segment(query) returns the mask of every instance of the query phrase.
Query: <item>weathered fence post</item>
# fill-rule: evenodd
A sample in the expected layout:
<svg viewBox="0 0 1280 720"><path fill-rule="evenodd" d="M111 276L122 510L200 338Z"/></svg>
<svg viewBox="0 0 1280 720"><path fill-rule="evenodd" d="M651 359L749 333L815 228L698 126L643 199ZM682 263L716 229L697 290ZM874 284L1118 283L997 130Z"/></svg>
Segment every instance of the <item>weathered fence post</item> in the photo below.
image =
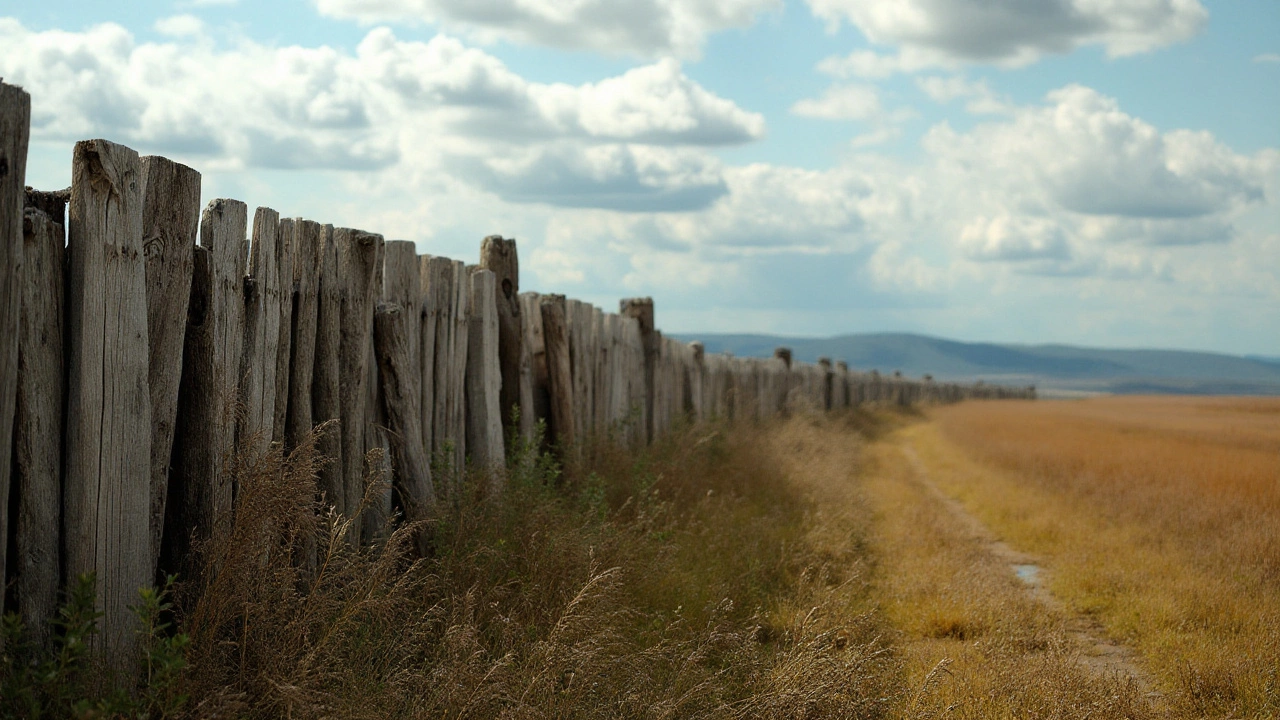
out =
<svg viewBox="0 0 1280 720"><path fill-rule="evenodd" d="M374 311L375 274L381 270L377 266L383 236L347 228L339 228L333 232L338 253L338 276L341 305L339 366L344 503L341 511L351 522L349 540L354 546L361 537L361 520L359 513L364 493L364 427L366 408L366 387Z"/></svg>
<svg viewBox="0 0 1280 720"><path fill-rule="evenodd" d="M318 222L296 219L295 248L293 254L293 280L296 290L296 301L292 317L292 339L287 383L288 405L284 436L286 450L293 450L314 427L313 396L318 331L319 281L323 260L324 238Z"/></svg>
<svg viewBox="0 0 1280 720"><path fill-rule="evenodd" d="M19 326L21 309L21 284L23 280L23 218L25 174L30 128L30 95L17 87L0 82L0 588L4 583L6 568L12 443L18 369ZM0 589L0 602L5 593Z"/></svg>
<svg viewBox="0 0 1280 720"><path fill-rule="evenodd" d="M654 421L655 375L659 352L658 337L655 332L654 304L652 298L632 298L620 300L620 313L624 316L638 320L644 360L644 415L640 422L644 428L643 437L646 445L654 440Z"/></svg>
<svg viewBox="0 0 1280 720"><path fill-rule="evenodd" d="M563 295L554 294L540 296L539 301L548 372L548 381L550 432L552 442L565 451L575 446L573 383L566 311L566 301Z"/></svg>
<svg viewBox="0 0 1280 720"><path fill-rule="evenodd" d="M147 156L140 159L143 194L143 246L146 269L149 347L149 379L152 408L150 523L150 569L154 574L160 554L181 375L187 311L193 270L193 256L200 215L201 175L193 169L158 156Z"/></svg>
<svg viewBox="0 0 1280 720"><path fill-rule="evenodd" d="M519 267L516 241L496 235L484 238L481 245L479 266L494 272L498 322L498 353L501 378L500 402L501 420L507 442L512 441L519 429L513 422L516 409L522 415L532 412L532 408L523 407L521 377L522 345L521 306L519 295Z"/></svg>
<svg viewBox="0 0 1280 720"><path fill-rule="evenodd" d="M469 270L463 261L453 261L451 269L451 285L453 314L451 320L451 333L447 392L444 398L448 412L448 438L452 440L454 448L452 464L455 469L455 479L460 481L468 448L466 444L466 409L465 382L470 316L470 293Z"/></svg>
<svg viewBox="0 0 1280 720"><path fill-rule="evenodd" d="M782 362L782 367L773 377L771 391L773 395L771 399L772 404L771 413L785 415L789 410L791 390L794 383L792 371L793 365L793 354L791 348L777 347L774 351L773 358Z"/></svg>
<svg viewBox="0 0 1280 720"><path fill-rule="evenodd" d="M52 216L37 207L26 207L23 218L23 272L26 281L21 284L21 318L17 335L18 353L13 469L18 499L15 556L17 560L15 588L18 612L32 640L41 646L47 645L56 613L61 564L60 533L61 526L64 371L63 341L65 288L63 274L65 201L57 200Z"/></svg>
<svg viewBox="0 0 1280 720"><path fill-rule="evenodd" d="M435 512L437 499L432 483L429 460L421 440L421 411L418 405L421 396L418 390L419 367L411 358L414 353L408 337L416 333L414 326L420 325L420 318L414 313L405 313L399 305L383 304L375 312L375 337L380 371L378 375L391 432L391 450L394 471L393 478L408 522L428 521ZM418 533L418 547L420 554L426 554L425 533Z"/></svg>
<svg viewBox="0 0 1280 720"><path fill-rule="evenodd" d="M235 200L219 199L211 201L201 214L200 245L195 248L177 421L177 441L170 487L171 500L167 505L161 564L165 570L189 573L199 570L190 556L192 534L201 540L226 531L231 520L235 491L229 465L234 452L240 364L244 334L244 280L248 250L246 246L247 205Z"/></svg>
<svg viewBox="0 0 1280 720"><path fill-rule="evenodd" d="M313 422L317 424L339 420L318 439L317 450L330 460L319 471L318 490L324 497L324 503L342 512L346 510L343 445L343 422L341 382L341 329L342 283L339 273L338 251L333 225L323 225L318 249L320 256L317 298L315 363L311 396Z"/></svg>
<svg viewBox="0 0 1280 720"><path fill-rule="evenodd" d="M421 408L422 367L421 363L422 301L421 281L415 243L408 241L386 241L384 248L384 277L383 300L376 313L395 311L396 317L390 329L403 334L405 358L396 360L396 378L383 377L389 371L383 353L391 351L383 345L384 340L375 333L375 346L377 362L378 394L382 405L378 414L386 419L385 424L391 433L385 436L388 446L389 481L397 487L401 486L400 474L405 463L404 453L416 450L426 462L427 455L423 438ZM414 415L411 425L407 417L393 418L392 412L406 413L411 411ZM375 315L376 331L382 332L383 319ZM386 509L391 510L389 493L386 497ZM415 433L412 437L404 436L407 428ZM388 394L393 391L401 396L394 399Z"/></svg>
<svg viewBox="0 0 1280 720"><path fill-rule="evenodd" d="M280 220L278 212L268 207L258 207L254 214L248 271L249 275L245 280L244 337L239 372L242 381L240 399L243 406L237 429L237 447L259 456L267 450L273 438L274 412L278 382L276 376L283 294L279 269Z"/></svg>
<svg viewBox="0 0 1280 720"><path fill-rule="evenodd" d="M66 569L68 578L95 572L101 619L100 651L131 666L136 654L135 619L130 611L140 587L150 586L151 423L145 259L142 244L142 200L139 156L133 150L100 139L78 142L73 152L73 178L69 217L68 340L69 360L66 443L65 520Z"/></svg>
<svg viewBox="0 0 1280 720"><path fill-rule="evenodd" d="M521 437L527 442L534 440L538 421L549 418L548 371L547 367L539 295L530 291L520 295L522 329L521 362L521 396L522 410L520 427Z"/></svg>
<svg viewBox="0 0 1280 720"><path fill-rule="evenodd" d="M438 458L443 458L449 427L449 416L447 403L450 362L450 347L455 294L452 289L452 260L437 256L423 256L420 262L423 269L425 301L423 352L422 363L426 371L429 367L429 389L427 385L428 374L424 371L424 380L422 412L424 416L424 434L431 442L426 448L433 462ZM442 485L444 478L437 477L436 482Z"/></svg>
<svg viewBox="0 0 1280 720"><path fill-rule="evenodd" d="M849 370L846 361L836 361L835 379L833 393L835 406L839 408L848 408L850 405L849 390Z"/></svg>
<svg viewBox="0 0 1280 720"><path fill-rule="evenodd" d="M503 467L505 455L500 388L502 381L499 352L500 338L498 299L494 272L477 267L471 271L469 279L470 289L471 316L468 338L467 366L465 379L466 385L467 413L466 424L467 445L474 463L479 467L494 471ZM490 472L490 478L493 483L489 489L492 493L501 492L500 473Z"/></svg>
<svg viewBox="0 0 1280 720"><path fill-rule="evenodd" d="M361 524L361 544L372 545L382 535L393 512L393 489L390 483L392 473L389 440L385 430L387 423L378 375L378 364L371 326L366 365L365 406L363 437L363 450L366 460L366 478L377 477L383 481L376 488L365 489L370 501ZM386 301L386 242L379 246L375 264L373 299L374 308ZM371 455L376 449L379 453Z"/></svg>
<svg viewBox="0 0 1280 720"><path fill-rule="evenodd" d="M295 255L299 242L298 235L301 231L301 220L293 218L280 219L276 250L277 254L276 267L280 292L280 299L274 375L274 407L264 407L264 421L270 420L269 432L273 442L284 442L289 394L289 379L292 350L294 293L295 289ZM264 362L271 363L273 358L264 357Z"/></svg>
<svg viewBox="0 0 1280 720"><path fill-rule="evenodd" d="M832 367L832 362L830 358L822 357L818 360L821 376L821 401L820 406L823 411L829 411L833 409L834 405L834 379Z"/></svg>
<svg viewBox="0 0 1280 720"><path fill-rule="evenodd" d="M689 346L691 363L687 374L686 411L694 424L703 422L709 410L704 393L704 387L706 380L705 346L700 342L691 342Z"/></svg>

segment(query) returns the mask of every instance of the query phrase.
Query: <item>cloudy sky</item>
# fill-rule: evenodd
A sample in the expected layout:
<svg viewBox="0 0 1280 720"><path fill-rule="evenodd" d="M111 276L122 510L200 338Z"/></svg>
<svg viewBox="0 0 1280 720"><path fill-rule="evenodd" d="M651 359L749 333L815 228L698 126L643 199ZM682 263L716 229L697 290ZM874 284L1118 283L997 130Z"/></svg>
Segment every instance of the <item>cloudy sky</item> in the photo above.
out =
<svg viewBox="0 0 1280 720"><path fill-rule="evenodd" d="M660 327L673 332L758 332L822 336L865 331L914 331L967 340L1201 349L1280 356L1280 3L1268 0L149 0L121 3L45 0L7 4L0 17L0 77L32 92L34 128L27 183L49 189L68 186L72 142L102 136L184 162L204 172L204 193L417 242L421 251L474 261L481 236L497 233L519 239L523 289L563 292L614 309L619 296L654 295Z"/></svg>

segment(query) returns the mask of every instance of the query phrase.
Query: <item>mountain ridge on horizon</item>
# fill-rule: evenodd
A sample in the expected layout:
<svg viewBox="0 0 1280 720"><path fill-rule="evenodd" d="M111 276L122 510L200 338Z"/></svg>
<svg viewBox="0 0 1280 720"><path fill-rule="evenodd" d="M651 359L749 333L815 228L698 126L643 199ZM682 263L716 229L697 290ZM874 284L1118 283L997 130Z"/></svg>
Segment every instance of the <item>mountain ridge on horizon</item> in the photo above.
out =
<svg viewBox="0 0 1280 720"><path fill-rule="evenodd" d="M796 359L812 363L822 356L847 362L851 368L860 370L899 371L908 376L931 375L942 381L982 381L1010 385L1035 384L1045 395L1132 394L1193 394L1280 395L1280 360L1202 351L1146 348L1110 349L1055 343L1039 344L966 342L913 333L848 333L822 339L747 333L678 333L672 335L684 341L701 340L708 352L729 352L741 356L768 357L778 345L791 348Z"/></svg>

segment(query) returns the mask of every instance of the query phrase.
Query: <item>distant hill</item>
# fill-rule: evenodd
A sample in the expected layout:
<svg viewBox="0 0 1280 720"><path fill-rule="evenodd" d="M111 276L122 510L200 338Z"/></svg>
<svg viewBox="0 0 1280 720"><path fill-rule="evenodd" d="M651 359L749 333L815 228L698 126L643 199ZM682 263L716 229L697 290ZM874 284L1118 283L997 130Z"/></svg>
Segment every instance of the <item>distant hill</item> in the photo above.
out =
<svg viewBox="0 0 1280 720"><path fill-rule="evenodd" d="M702 340L708 352L730 352L738 356L770 356L776 346L790 347L797 359L814 363L821 356L848 362L851 368L887 372L898 370L909 377L930 374L939 380L976 381L1014 385L1034 384L1046 395L1080 395L1096 393L1146 393L1280 395L1280 360L1273 358L1243 357L1212 353L1165 350L1116 350L1057 345L966 343L919 335L886 333L850 335L827 338L786 338L764 335L710 334L680 334L681 340Z"/></svg>

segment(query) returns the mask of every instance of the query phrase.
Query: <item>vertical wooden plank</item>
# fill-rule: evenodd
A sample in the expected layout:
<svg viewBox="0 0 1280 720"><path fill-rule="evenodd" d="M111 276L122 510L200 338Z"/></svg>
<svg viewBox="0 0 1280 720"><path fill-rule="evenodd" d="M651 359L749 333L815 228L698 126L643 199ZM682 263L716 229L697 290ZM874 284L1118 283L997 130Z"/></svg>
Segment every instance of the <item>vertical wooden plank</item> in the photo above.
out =
<svg viewBox="0 0 1280 720"><path fill-rule="evenodd" d="M593 363L592 412L593 432L603 437L607 434L610 424L608 410L609 387L607 370L609 356L607 331L605 327L603 310L597 307L592 307L590 320L593 351Z"/></svg>
<svg viewBox="0 0 1280 720"><path fill-rule="evenodd" d="M294 262L295 253L299 243L300 219L288 218L279 220L276 267L280 292L279 318L277 324L277 338L274 377L273 406L264 406L264 423L269 416L270 422L271 441L282 441L285 437L289 391L289 375L291 363L293 328L292 318L296 285ZM271 363L271 357L264 357L264 362ZM370 334L372 320L370 316Z"/></svg>
<svg viewBox="0 0 1280 720"><path fill-rule="evenodd" d="M390 398L386 397L388 382L379 379L379 425L390 430L390 435L384 431L380 434L386 445L386 466L389 482L399 488L400 460L397 455L405 450L398 445L406 443L427 458L421 428L421 366L422 294L418 260L415 243L408 241L387 241L384 246L383 274L384 278L383 295L384 303L398 308L397 324L403 324L406 363L396 367L400 375L396 383L396 391L413 395L412 405L405 405L406 412L410 407L415 414L412 425L416 434L410 438L397 436L401 431L390 422ZM392 500L390 486L384 500L384 511L390 515ZM379 377L386 370L380 357L377 362Z"/></svg>
<svg viewBox="0 0 1280 720"><path fill-rule="evenodd" d="M625 372L627 389L625 411L629 429L628 438L629 443L632 448L643 446L647 441L649 429L646 405L653 397L648 393L653 383L645 376L649 370L641 321L635 317L628 317L624 315L622 319L622 337L626 355Z"/></svg>
<svg viewBox="0 0 1280 720"><path fill-rule="evenodd" d="M540 297L537 293L527 292L520 295L522 327L522 375L521 386L523 409L521 419L521 435L527 441L534 440L536 424L540 421L549 424L549 410L548 377L540 307Z"/></svg>
<svg viewBox="0 0 1280 720"><path fill-rule="evenodd" d="M590 304L583 302L580 307L579 323L584 347L583 368L585 376L582 383L584 395L581 400L584 432L583 437L594 434L598 430L595 413L596 371L599 356L598 339L595 329L594 318L597 309Z"/></svg>
<svg viewBox="0 0 1280 720"><path fill-rule="evenodd" d="M773 407L770 414L786 414L789 410L792 382L792 372L793 362L791 348L779 347L774 350L774 358L782 363L782 368L771 375L772 383L771 391Z"/></svg>
<svg viewBox="0 0 1280 720"><path fill-rule="evenodd" d="M688 378L689 388L687 394L689 401L688 411L691 419L694 423L701 423L705 420L708 413L707 402L705 396L705 386L707 379L705 348L701 342L694 342L689 344L690 362Z"/></svg>
<svg viewBox="0 0 1280 720"><path fill-rule="evenodd" d="M420 342L418 354L421 426L423 447L430 461L435 451L434 429L435 425L435 405L436 391L435 368L437 331L440 309L435 286L437 281L433 280L436 264L431 255L422 255L417 258L420 293Z"/></svg>
<svg viewBox="0 0 1280 720"><path fill-rule="evenodd" d="M26 281L21 286L16 395L12 483L16 485L18 502L15 541L17 610L32 640L41 647L48 645L52 621L56 616L61 558L60 539L62 488L64 279L63 268L65 237L64 225L35 207L26 208L23 219L23 268Z"/></svg>
<svg viewBox="0 0 1280 720"><path fill-rule="evenodd" d="M591 431L585 410L588 399L589 387L588 383L590 350L587 346L587 340L583 320L587 307L585 303L570 298L566 300L565 306L569 343L571 375L573 383L573 409L575 437L584 441Z"/></svg>
<svg viewBox="0 0 1280 720"><path fill-rule="evenodd" d="M387 241L383 247L381 294L384 304L397 309L397 324L403 323L404 349L407 364L398 365L399 377L396 388L398 392L413 393L412 413L420 413L421 392L420 335L422 330L421 315L422 295L416 247L410 240ZM372 520L365 524L365 542L373 542L392 512L392 484L397 482L397 454L405 449L398 447L399 443L409 443L422 453L421 415L412 420L417 436L411 438L391 437L383 428L390 428L389 399L383 395L388 384L377 379L383 371L383 361L376 356L370 379L376 392L369 395L377 402L371 418L375 428L366 423L366 443L372 442L383 449L383 471L387 475L388 485L381 494Z"/></svg>
<svg viewBox="0 0 1280 720"><path fill-rule="evenodd" d="M430 464L421 440L419 397L419 367L411 358L416 353L408 338L417 332L414 326L420 326L420 317L414 313L405 313L399 305L382 303L375 312L375 330L376 352L380 368L378 376L383 389L381 396L386 407L388 422L392 434L391 449L394 482L407 520L411 522L425 522L435 514L437 499L432 483ZM419 554L426 554L425 533L419 533Z"/></svg>
<svg viewBox="0 0 1280 720"><path fill-rule="evenodd" d="M66 451L66 541L68 578L95 572L101 618L100 650L130 665L136 651L135 620L128 608L136 602L138 589L150 585L151 400L148 382L148 341L145 264L142 245L142 204L139 159L134 150L102 140L77 142L73 155L73 179L69 218L68 345L69 364Z"/></svg>
<svg viewBox="0 0 1280 720"><path fill-rule="evenodd" d="M849 407L849 369L846 361L837 361L836 363L834 387L833 392L835 407L841 409Z"/></svg>
<svg viewBox="0 0 1280 720"><path fill-rule="evenodd" d="M630 409L628 396L630 385L627 348L623 336L623 328L627 320L616 314L608 313L605 317L608 339L609 363L608 371L610 388L608 402L608 421L613 432L623 431L618 436L619 443L626 443L625 428L621 428L620 424L626 421Z"/></svg>
<svg viewBox="0 0 1280 720"><path fill-rule="evenodd" d="M464 469L468 449L466 443L466 409L465 382L470 316L470 294L469 269L463 261L453 261L451 283L452 281L454 315L450 347L449 390L446 400L449 411L449 434L454 443L453 466L460 471ZM461 472L455 478L461 480Z"/></svg>
<svg viewBox="0 0 1280 720"><path fill-rule="evenodd" d="M149 384L152 407L150 511L150 569L153 574L159 558L181 374L187 307L190 296L193 256L200 215L201 176L197 171L159 156L141 157L143 245L145 256L149 350Z"/></svg>
<svg viewBox="0 0 1280 720"><path fill-rule="evenodd" d="M477 267L470 274L470 298L471 306L466 376L465 376L467 408L466 430L468 447L472 461L478 467L493 470L502 469L505 460L504 431L501 416L502 410L500 389L502 382L500 350L500 329L496 275L491 271ZM493 471L490 475L490 493L502 492L501 474Z"/></svg>
<svg viewBox="0 0 1280 720"><path fill-rule="evenodd" d="M620 301L620 311L623 316L632 318L638 321L643 355L644 408L641 423L645 443L651 443L654 437L654 431L652 421L654 410L654 381L659 349L654 324L654 307L652 298L633 298Z"/></svg>
<svg viewBox="0 0 1280 720"><path fill-rule="evenodd" d="M30 95L17 87L0 82L0 602L4 597L3 585L6 571L9 513L12 437L18 367L18 332L21 309L21 286L23 282L23 219L25 172L30 130Z"/></svg>
<svg viewBox="0 0 1280 720"><path fill-rule="evenodd" d="M380 417L386 418L379 423L390 429L391 436L383 435L387 443L388 480L399 488L402 484L400 476L406 461L404 452L417 452L426 463L427 453L421 428L422 374L421 358L422 296L419 261L414 243L409 241L387 241L384 247L384 302L388 311L395 310L395 331L404 335L403 341L405 357L395 365L396 378L379 380ZM391 416L393 402L398 403L400 411L413 413L412 423L405 417L393 423ZM377 361L379 377L389 370L386 359L379 357ZM389 491L385 499L385 512L391 513L391 499ZM386 394L392 390L406 397L392 398ZM411 428L414 435L403 436L405 428ZM378 353L385 350L379 346Z"/></svg>
<svg viewBox="0 0 1280 720"><path fill-rule="evenodd" d="M291 451L313 427L313 397L318 329L319 282L324 256L323 230L317 222L297 218L293 259L293 283L296 289L294 310L292 316L291 350L288 378L288 406L284 438L286 449Z"/></svg>
<svg viewBox="0 0 1280 720"><path fill-rule="evenodd" d="M818 361L820 375L819 380L821 385L819 389L820 399L819 408L824 411L829 411L833 409L834 405L834 378L832 366L832 362L830 358L822 357Z"/></svg>
<svg viewBox="0 0 1280 720"><path fill-rule="evenodd" d="M341 331L339 363L344 504L342 511L352 521L349 541L355 545L361 537L361 521L357 514L363 499L365 406L369 351L372 335L375 282L383 236L348 228L338 228L333 232L338 252L338 275L341 300Z"/></svg>
<svg viewBox="0 0 1280 720"><path fill-rule="evenodd" d="M416 245L410 241L387 241L384 250L384 299L387 304L400 306L399 312L405 323L405 340L407 347L409 367L418 367L420 363L422 325L420 321L423 294ZM405 377L402 383L412 383L405 386L406 391L418 393L419 399L414 401L414 408L420 403L420 371L414 371L413 378Z"/></svg>
<svg viewBox="0 0 1280 720"><path fill-rule="evenodd" d="M367 478L372 473L382 481L377 489L365 491L371 494L365 517L361 523L361 542L365 545L372 545L382 534L392 513L391 459L389 441L384 430L387 423L378 377L379 369L373 339L371 334L368 350L363 441L366 462L365 473ZM386 243L379 245L375 265L373 299L374 307L386 300ZM371 456L374 449L380 452Z"/></svg>
<svg viewBox="0 0 1280 720"><path fill-rule="evenodd" d="M278 264L280 222L278 212L268 207L257 207L253 220L249 264L249 277L245 279L244 337L240 366L242 409L237 432L237 446L246 452L255 455L265 453L273 439L274 413L277 387L275 359L278 355L282 294Z"/></svg>
<svg viewBox="0 0 1280 720"><path fill-rule="evenodd" d="M548 372L548 385L551 441L564 453L576 447L575 441L573 384L565 296L556 294L540 296L539 301Z"/></svg>
<svg viewBox="0 0 1280 720"><path fill-rule="evenodd" d="M452 355L450 342L453 335L453 315L455 311L453 284L453 265L451 259L440 257L426 257L427 273L428 313L434 326L434 336L431 381L432 387L430 403L424 409L425 413L429 407L431 415L431 445L430 450L433 460L445 459L443 454L447 445L451 442L447 401ZM446 478L437 477L436 482L443 489ZM452 462L452 455L446 459ZM424 365L428 362L424 356Z"/></svg>
<svg viewBox="0 0 1280 720"><path fill-rule="evenodd" d="M519 267L516 240L494 235L484 238L481 245L479 266L493 272L495 276L495 288L499 328L498 343L499 363L501 375L500 406L505 437L510 441L519 430L513 420L516 413L521 412L521 369L522 355L521 304L519 298Z"/></svg>
<svg viewBox="0 0 1280 720"><path fill-rule="evenodd" d="M239 369L243 351L244 329L244 279L247 262L247 205L235 200L219 199L211 201L203 211L200 227L200 245L195 248L190 302L188 308L176 435L181 440L176 443L160 565L168 572L182 572L189 576L199 571L189 554L191 538L205 539L228 530L236 491L228 469L235 449L237 400L240 396Z"/></svg>
<svg viewBox="0 0 1280 720"><path fill-rule="evenodd" d="M319 438L317 450L330 461L320 468L318 480L318 490L323 496L324 503L342 512L347 508L345 493L341 395L341 345L342 283L339 273L338 250L333 225L323 225L318 247L320 253L316 316L316 340L312 395L312 415L315 425L338 419L337 423Z"/></svg>

